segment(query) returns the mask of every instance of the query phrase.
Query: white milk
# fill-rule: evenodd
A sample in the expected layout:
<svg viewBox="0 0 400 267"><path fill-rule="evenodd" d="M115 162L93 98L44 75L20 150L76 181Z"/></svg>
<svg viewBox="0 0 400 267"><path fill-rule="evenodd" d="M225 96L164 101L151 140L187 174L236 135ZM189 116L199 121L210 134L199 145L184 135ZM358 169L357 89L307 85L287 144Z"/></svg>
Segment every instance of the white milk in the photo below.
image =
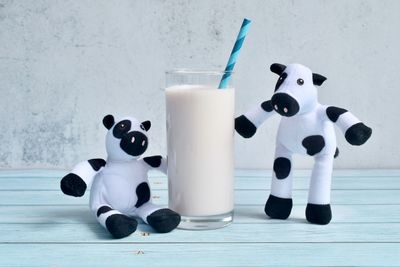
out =
<svg viewBox="0 0 400 267"><path fill-rule="evenodd" d="M234 141L234 88L220 89L197 85L180 85L166 88L166 102L168 157L169 201L169 207L184 216L209 216L227 213L233 211Z"/></svg>

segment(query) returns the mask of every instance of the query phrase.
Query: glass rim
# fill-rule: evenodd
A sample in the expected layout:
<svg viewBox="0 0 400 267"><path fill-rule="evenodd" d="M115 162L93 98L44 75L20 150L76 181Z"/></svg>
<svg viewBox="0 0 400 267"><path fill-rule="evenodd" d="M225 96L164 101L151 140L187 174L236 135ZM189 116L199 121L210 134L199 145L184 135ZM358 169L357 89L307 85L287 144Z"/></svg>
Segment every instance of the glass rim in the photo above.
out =
<svg viewBox="0 0 400 267"><path fill-rule="evenodd" d="M198 69L180 68L176 68L169 70L165 71L165 74L200 74L217 75L232 74L235 72L231 71L221 70L213 69L207 70L209 69Z"/></svg>

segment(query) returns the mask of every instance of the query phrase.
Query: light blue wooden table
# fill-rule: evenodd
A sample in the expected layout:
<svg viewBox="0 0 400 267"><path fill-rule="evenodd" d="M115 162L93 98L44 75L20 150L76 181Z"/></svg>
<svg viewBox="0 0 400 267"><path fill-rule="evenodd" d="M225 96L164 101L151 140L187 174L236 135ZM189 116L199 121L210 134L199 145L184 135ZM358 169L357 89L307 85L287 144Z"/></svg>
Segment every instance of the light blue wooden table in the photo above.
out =
<svg viewBox="0 0 400 267"><path fill-rule="evenodd" d="M88 197L74 198L63 195L59 189L59 180L66 172L45 170L13 171L2 170L0 174L0 266L206 266L290 266L325 266L400 266L400 170L338 170L334 172L332 196L333 221L325 227L306 223L304 214L309 177L309 171L298 171L294 173L294 206L291 217L287 221L269 220L264 213L264 204L268 196L271 176L271 171L240 170L236 171L235 214L235 222L226 228L209 231L196 231L176 230L167 234L154 233L145 225L140 225L138 231L129 237L121 240L111 239L107 232L90 215L88 205ZM151 180L154 202L167 204L167 179L159 174L152 173Z"/></svg>

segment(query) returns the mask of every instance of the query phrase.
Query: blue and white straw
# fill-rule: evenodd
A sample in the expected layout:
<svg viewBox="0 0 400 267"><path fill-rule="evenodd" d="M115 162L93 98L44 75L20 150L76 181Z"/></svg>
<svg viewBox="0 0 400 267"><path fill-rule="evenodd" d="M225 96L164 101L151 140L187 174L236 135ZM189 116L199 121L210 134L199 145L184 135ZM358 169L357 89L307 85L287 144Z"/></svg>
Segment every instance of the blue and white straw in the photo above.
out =
<svg viewBox="0 0 400 267"><path fill-rule="evenodd" d="M249 25L251 21L245 18L243 22L238 35L234 46L231 53L223 76L218 87L220 89L226 88L228 85L232 71L234 67L241 48L244 40L248 31Z"/></svg>

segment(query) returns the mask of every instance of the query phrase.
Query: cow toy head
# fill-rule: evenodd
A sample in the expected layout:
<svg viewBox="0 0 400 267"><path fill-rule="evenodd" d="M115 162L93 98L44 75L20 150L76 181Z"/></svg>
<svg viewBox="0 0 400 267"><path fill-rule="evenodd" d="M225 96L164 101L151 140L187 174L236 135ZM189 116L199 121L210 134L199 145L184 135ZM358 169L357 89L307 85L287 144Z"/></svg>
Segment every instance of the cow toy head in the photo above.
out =
<svg viewBox="0 0 400 267"><path fill-rule="evenodd" d="M143 154L146 150L148 146L148 142L147 131L150 129L151 125L150 121L145 121L140 123L137 119L130 117L123 118L116 122L112 115L108 115L103 118L103 124L108 130L106 138L106 146L107 152L109 159L118 160L122 161L136 158Z"/></svg>
<svg viewBox="0 0 400 267"><path fill-rule="evenodd" d="M297 114L303 114L312 110L318 102L317 91L315 85L320 86L326 79L324 76L314 73L308 68L299 64L291 64L287 66L277 63L271 65L270 70L280 76L276 84L274 94L271 99L271 103L274 110L281 115L287 117L295 116Z"/></svg>

